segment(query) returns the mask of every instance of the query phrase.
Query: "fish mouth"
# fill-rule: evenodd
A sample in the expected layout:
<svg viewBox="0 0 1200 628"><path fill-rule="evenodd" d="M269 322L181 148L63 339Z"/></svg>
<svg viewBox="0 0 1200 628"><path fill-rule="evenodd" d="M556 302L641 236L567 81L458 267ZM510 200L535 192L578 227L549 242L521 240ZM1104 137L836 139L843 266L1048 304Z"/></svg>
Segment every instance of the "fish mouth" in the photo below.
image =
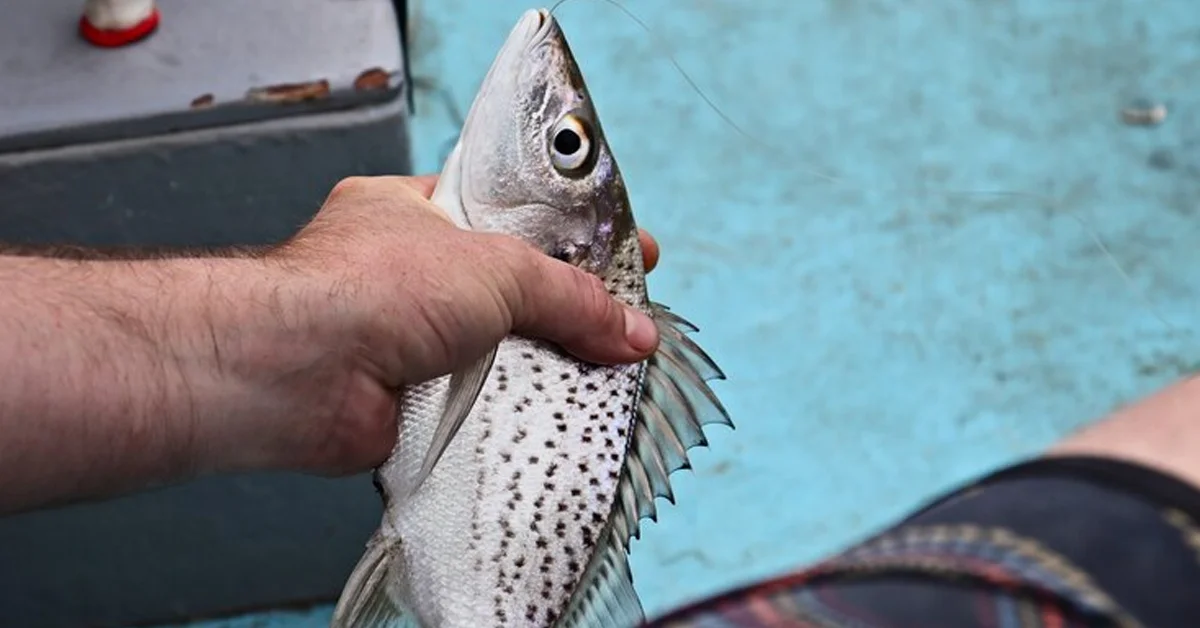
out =
<svg viewBox="0 0 1200 628"><path fill-rule="evenodd" d="M546 38L555 21L550 11L544 8L526 10L513 34L524 40L525 47L528 48Z"/></svg>

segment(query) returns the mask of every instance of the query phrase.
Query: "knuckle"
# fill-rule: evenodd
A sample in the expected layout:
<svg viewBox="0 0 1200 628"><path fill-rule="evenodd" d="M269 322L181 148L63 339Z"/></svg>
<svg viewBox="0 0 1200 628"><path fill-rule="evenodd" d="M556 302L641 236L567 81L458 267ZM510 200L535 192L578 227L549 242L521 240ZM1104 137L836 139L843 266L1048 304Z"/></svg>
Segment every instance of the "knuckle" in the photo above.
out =
<svg viewBox="0 0 1200 628"><path fill-rule="evenodd" d="M615 305L598 277L579 270L574 270L578 289L582 300L589 313L593 314L598 320L607 320L612 316Z"/></svg>
<svg viewBox="0 0 1200 628"><path fill-rule="evenodd" d="M541 274L539 260L536 256L537 252L530 246L517 238L495 234L487 234L484 243L485 254L484 261L490 265L508 268L516 281L524 284L539 280Z"/></svg>
<svg viewBox="0 0 1200 628"><path fill-rule="evenodd" d="M342 179L337 182L332 189L329 195L329 199L335 199L347 196L352 196L357 193L361 194L368 185L368 178L360 176L350 176Z"/></svg>

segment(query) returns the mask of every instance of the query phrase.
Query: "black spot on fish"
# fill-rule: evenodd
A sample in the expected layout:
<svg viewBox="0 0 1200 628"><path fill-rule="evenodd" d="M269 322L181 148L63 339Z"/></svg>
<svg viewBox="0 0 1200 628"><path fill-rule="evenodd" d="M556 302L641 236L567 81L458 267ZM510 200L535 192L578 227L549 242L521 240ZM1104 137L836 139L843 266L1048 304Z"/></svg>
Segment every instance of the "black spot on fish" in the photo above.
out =
<svg viewBox="0 0 1200 628"><path fill-rule="evenodd" d="M541 373L543 372L543 368L539 365L531 365L531 369L533 373Z"/></svg>

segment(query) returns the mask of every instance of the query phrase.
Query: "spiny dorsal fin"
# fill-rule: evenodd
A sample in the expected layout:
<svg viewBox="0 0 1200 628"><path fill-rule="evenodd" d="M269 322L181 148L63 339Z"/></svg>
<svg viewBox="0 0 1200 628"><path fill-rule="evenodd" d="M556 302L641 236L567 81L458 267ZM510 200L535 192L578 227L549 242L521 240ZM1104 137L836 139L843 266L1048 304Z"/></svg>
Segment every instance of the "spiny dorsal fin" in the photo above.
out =
<svg viewBox="0 0 1200 628"><path fill-rule="evenodd" d="M617 489L616 502L609 525L599 539L600 549L590 562L559 628L633 628L644 622L644 612L634 588L627 558L630 540L640 536L640 521L644 518L656 519L655 497L663 497L674 503L669 477L674 471L691 467L686 450L707 444L702 427L715 422L733 427L727 412L706 381L726 378L710 357L685 335L698 330L694 325L658 304L652 304L652 314L660 330L660 349L648 361L644 376L638 416Z"/></svg>

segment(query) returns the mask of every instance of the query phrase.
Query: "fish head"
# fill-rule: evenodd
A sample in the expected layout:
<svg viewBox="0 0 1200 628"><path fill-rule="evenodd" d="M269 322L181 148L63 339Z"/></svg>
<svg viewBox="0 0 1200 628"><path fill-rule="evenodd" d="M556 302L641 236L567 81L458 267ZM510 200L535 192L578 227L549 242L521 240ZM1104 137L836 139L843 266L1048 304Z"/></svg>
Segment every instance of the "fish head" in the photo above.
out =
<svg viewBox="0 0 1200 628"><path fill-rule="evenodd" d="M615 243L634 229L625 185L604 134L584 79L558 22L547 9L526 10L512 30L493 63L468 114L455 149L447 159L439 185L447 189L440 196L460 223L472 230L501 233L517 237L556 258L598 274L612 262Z"/></svg>

